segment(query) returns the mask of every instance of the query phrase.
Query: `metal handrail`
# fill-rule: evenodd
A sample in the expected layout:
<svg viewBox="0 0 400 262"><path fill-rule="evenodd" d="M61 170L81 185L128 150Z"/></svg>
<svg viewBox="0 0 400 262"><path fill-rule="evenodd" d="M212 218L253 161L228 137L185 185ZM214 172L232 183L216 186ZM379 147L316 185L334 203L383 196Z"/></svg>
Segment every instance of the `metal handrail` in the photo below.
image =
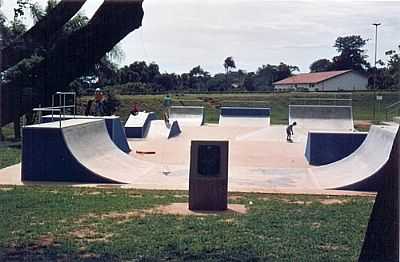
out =
<svg viewBox="0 0 400 262"><path fill-rule="evenodd" d="M61 129L62 117L62 113L61 115L62 110L59 108L45 107L47 108L34 108L33 111L35 112L39 112L39 123L40 125L41 121L42 112L52 112L52 122L53 120L53 113L55 112L59 112L59 126Z"/></svg>
<svg viewBox="0 0 400 262"><path fill-rule="evenodd" d="M76 111L76 92L57 92L53 95L52 96L52 104L51 108L61 108L63 111L64 116L66 113L66 108L73 108L73 115L75 119ZM66 96L68 95L72 95L73 99L73 104L71 105L66 105ZM58 106L55 106L55 98L56 94L59 98Z"/></svg>

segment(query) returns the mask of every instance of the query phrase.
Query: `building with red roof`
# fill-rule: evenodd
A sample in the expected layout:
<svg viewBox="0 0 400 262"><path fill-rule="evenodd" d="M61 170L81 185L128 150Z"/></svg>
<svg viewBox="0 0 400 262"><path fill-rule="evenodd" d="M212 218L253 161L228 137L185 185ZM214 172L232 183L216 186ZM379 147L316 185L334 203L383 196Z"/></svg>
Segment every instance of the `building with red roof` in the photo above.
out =
<svg viewBox="0 0 400 262"><path fill-rule="evenodd" d="M367 90L368 82L368 78L364 75L356 71L350 70L341 70L339 71L332 71L312 73L307 73L295 75L279 81L273 83L275 89L280 90L298 90L321 91L340 91L363 90Z"/></svg>

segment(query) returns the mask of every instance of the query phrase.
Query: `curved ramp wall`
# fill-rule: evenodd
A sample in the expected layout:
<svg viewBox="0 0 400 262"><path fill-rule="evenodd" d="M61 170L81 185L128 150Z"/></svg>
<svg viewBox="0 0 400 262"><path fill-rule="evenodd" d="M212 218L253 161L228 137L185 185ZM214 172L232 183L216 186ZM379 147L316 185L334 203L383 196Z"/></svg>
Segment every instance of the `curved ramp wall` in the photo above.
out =
<svg viewBox="0 0 400 262"><path fill-rule="evenodd" d="M22 180L27 181L53 181L74 182L97 183L132 183L152 168L152 164L137 159L122 152L112 141L108 133L104 120L67 120L62 122L62 128L58 128L58 123L50 123L24 127L23 132L22 169Z"/></svg>
<svg viewBox="0 0 400 262"><path fill-rule="evenodd" d="M179 135L181 132L180 128L177 121L174 121L171 125L167 125L165 121L163 120L152 120L150 123L149 130L147 134L146 138L155 139L163 139L168 138L168 139Z"/></svg>
<svg viewBox="0 0 400 262"><path fill-rule="evenodd" d="M386 164L391 154L395 138L398 131L398 126L371 126L370 130L366 138L362 144L357 150L347 157L334 163L310 169L310 170L320 187L328 189L340 189L378 192L382 185L381 171Z"/></svg>
<svg viewBox="0 0 400 262"><path fill-rule="evenodd" d="M113 141L120 149L126 153L129 153L131 150L127 141L127 137L126 135L119 116L102 116L104 117L96 116L72 115L62 115L62 120L79 119L104 119L105 121L108 133ZM41 117L42 123L47 123L56 121L59 122L59 115L47 115Z"/></svg>
<svg viewBox="0 0 400 262"><path fill-rule="evenodd" d="M367 132L340 132L318 131L309 131L307 140L305 156L310 165L318 166L325 165L338 161L346 157L354 152L363 142L367 136Z"/></svg>
<svg viewBox="0 0 400 262"><path fill-rule="evenodd" d="M352 106L309 105L289 105L289 123L297 122L298 126L307 130L318 130L331 131L335 130L348 131L353 131L354 127L352 110Z"/></svg>

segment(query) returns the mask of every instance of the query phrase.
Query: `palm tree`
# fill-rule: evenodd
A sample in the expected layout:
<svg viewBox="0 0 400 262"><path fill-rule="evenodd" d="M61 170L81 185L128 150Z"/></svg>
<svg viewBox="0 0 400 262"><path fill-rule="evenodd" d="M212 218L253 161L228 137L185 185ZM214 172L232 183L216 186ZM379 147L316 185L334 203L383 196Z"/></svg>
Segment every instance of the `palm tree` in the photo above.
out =
<svg viewBox="0 0 400 262"><path fill-rule="evenodd" d="M226 88L228 88L228 73L231 71L228 69L232 68L236 68L235 61L234 63L233 57L229 56L231 57L227 57L224 61L224 64L223 65L225 69L226 77Z"/></svg>

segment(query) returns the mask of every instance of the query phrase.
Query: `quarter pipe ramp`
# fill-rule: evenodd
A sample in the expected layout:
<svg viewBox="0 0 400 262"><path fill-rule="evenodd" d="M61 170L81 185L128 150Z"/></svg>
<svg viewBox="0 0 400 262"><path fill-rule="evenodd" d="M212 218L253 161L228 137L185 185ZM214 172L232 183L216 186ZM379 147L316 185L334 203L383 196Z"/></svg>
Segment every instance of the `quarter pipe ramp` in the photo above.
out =
<svg viewBox="0 0 400 262"><path fill-rule="evenodd" d="M343 131L354 131L354 126L352 112L352 106L341 106L319 105L289 105L289 123L297 122L298 127L302 128L306 130L313 130L336 131L340 130Z"/></svg>
<svg viewBox="0 0 400 262"><path fill-rule="evenodd" d="M152 120L150 123L149 132L148 130L147 138L155 139L160 138L164 139L166 138L170 138L178 136L181 132L178 122L178 121L175 120L172 124L168 125L164 120Z"/></svg>
<svg viewBox="0 0 400 262"><path fill-rule="evenodd" d="M140 176L144 175L152 169L153 164L139 160L122 152L112 141L108 133L104 120L73 119L62 121L62 127L59 129L59 123L48 123L24 127L23 132L22 169L22 181L55 181L78 182L109 183L134 183Z"/></svg>
<svg viewBox="0 0 400 262"><path fill-rule="evenodd" d="M346 158L330 164L309 169L317 183L321 188L332 189L339 189L365 191L379 191L383 181L381 172L388 161L394 144L395 138L399 128L398 126L372 126L366 138L359 148Z"/></svg>
<svg viewBox="0 0 400 262"><path fill-rule="evenodd" d="M172 106L171 108L170 106L169 119L172 124L174 121L178 121L179 125L183 127L184 126L200 126L204 124L204 107L188 106Z"/></svg>

